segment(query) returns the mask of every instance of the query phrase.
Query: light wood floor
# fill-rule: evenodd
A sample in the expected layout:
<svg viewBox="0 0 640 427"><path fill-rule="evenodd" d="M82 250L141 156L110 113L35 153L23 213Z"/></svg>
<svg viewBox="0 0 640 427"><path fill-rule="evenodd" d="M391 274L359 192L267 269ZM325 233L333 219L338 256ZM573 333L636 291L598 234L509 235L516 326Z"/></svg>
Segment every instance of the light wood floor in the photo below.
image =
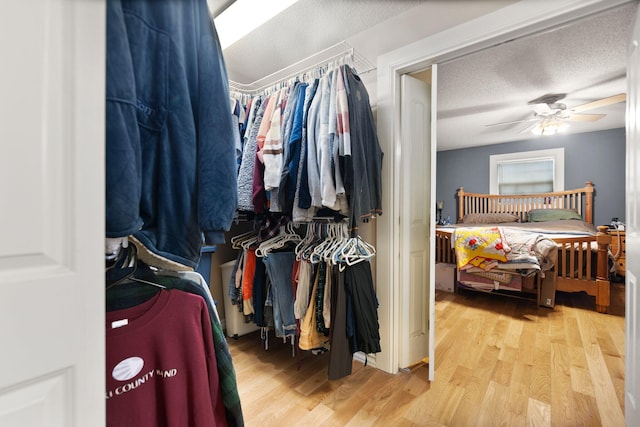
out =
<svg viewBox="0 0 640 427"><path fill-rule="evenodd" d="M291 345L271 337L269 351L262 349L259 333L228 340L236 372L246 426L499 426L624 426L624 285L614 284L610 314L599 314L594 309L593 298L558 293L556 309L537 308L533 302L468 292L457 294L438 291L436 295L436 341L435 382L428 383L426 364L394 375L354 362L352 376L336 381L327 381L327 355L314 356L308 352L301 352L299 371L297 359L291 357Z"/></svg>

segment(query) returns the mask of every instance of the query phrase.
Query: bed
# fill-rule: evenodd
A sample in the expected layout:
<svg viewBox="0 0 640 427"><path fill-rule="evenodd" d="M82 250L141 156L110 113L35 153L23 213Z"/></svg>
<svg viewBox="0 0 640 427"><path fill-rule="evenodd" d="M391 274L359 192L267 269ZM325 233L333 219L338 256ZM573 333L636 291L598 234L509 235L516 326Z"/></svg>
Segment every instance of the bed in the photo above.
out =
<svg viewBox="0 0 640 427"><path fill-rule="evenodd" d="M593 199L594 187L591 182L586 182L585 187L574 190L526 195L514 195L508 196L472 193L466 192L461 187L457 193L458 205L457 224L436 227L436 263L454 264L459 267L460 261L456 255L456 237L473 228L497 229L502 233L513 233L517 230L538 235L541 240L552 241L554 248L538 260L545 262L547 266L540 265L533 274L530 269L518 279L520 283L516 289L510 289L508 285L503 287L506 292L535 299L541 304L543 290L555 297L555 291L582 292L595 297L595 306L598 312L606 313L610 304L610 292L609 269L611 256L609 249L610 237L605 226L594 227L593 222ZM497 287L493 290L489 287L479 290L498 291L498 276L491 276L496 270L487 269L485 276ZM464 284L464 271L457 267L454 289ZM566 212L571 212L568 218L557 219ZM537 222L528 222L529 218Z"/></svg>

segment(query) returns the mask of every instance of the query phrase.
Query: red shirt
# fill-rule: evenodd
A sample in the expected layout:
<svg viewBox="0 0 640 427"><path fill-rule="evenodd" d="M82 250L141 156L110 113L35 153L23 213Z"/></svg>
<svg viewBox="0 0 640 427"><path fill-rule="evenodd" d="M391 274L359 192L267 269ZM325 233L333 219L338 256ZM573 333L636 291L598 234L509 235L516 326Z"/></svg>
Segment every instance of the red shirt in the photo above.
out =
<svg viewBox="0 0 640 427"><path fill-rule="evenodd" d="M219 389L219 382L210 321L205 302L200 296L177 290L163 290L148 301L131 308L106 313L106 394L107 426L131 427L226 426L225 412Z"/></svg>

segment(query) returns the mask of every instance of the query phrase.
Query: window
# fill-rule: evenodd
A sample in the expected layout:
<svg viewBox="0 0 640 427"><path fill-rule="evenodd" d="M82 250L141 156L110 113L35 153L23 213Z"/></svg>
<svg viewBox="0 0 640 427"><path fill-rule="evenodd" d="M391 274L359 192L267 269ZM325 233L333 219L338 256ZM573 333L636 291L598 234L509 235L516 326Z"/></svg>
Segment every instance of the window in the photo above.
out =
<svg viewBox="0 0 640 427"><path fill-rule="evenodd" d="M490 156L490 193L507 195L514 194L529 194L564 190L564 148L533 151Z"/></svg>

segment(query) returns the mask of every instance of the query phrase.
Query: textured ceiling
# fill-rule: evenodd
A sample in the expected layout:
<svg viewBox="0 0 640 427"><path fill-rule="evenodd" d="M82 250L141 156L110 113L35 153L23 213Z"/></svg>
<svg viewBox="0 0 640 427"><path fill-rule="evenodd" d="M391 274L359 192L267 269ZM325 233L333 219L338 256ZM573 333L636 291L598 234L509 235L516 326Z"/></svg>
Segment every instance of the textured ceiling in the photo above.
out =
<svg viewBox="0 0 640 427"><path fill-rule="evenodd" d="M626 91L626 50L636 1L627 5L552 31L507 43L440 65L438 88L438 150L443 150L533 138L532 134L519 133L528 123L487 128L487 124L532 118L532 111L526 102L548 93L567 93L564 103L569 107ZM515 3L516 0L301 0L224 51L225 60L230 80L244 84L259 82L264 85L273 83L282 77L278 70L297 71L291 64L309 65L305 58L316 61L324 59L319 53L342 42L374 66L378 56ZM570 133L624 127L624 102L592 113L606 113L606 117L596 122L571 124ZM359 69L373 102L376 98L376 71Z"/></svg>
<svg viewBox="0 0 640 427"><path fill-rule="evenodd" d="M224 51L225 58L230 79L240 83L250 83L276 71L283 67L294 63L323 50L422 2L418 0L385 1L300 0L282 13Z"/></svg>
<svg viewBox="0 0 640 427"><path fill-rule="evenodd" d="M515 0L429 0L300 0L283 12L225 50L224 55L230 80L243 84L252 83L292 64L297 63L341 42L345 42L371 63L375 65L377 56L515 2ZM321 56L315 59L323 60Z"/></svg>
<svg viewBox="0 0 640 427"><path fill-rule="evenodd" d="M532 133L522 133L532 122L490 127L485 125L533 118L533 112L527 102L550 93L565 93L566 97L561 101L569 108L626 91L626 68L627 44L631 36L631 29L636 3L631 3L548 32L517 40L489 49L468 55L439 67L438 96L438 149L449 149L533 138ZM607 116L595 122L571 122L569 132L574 133L625 127L625 102L584 113L603 113Z"/></svg>

